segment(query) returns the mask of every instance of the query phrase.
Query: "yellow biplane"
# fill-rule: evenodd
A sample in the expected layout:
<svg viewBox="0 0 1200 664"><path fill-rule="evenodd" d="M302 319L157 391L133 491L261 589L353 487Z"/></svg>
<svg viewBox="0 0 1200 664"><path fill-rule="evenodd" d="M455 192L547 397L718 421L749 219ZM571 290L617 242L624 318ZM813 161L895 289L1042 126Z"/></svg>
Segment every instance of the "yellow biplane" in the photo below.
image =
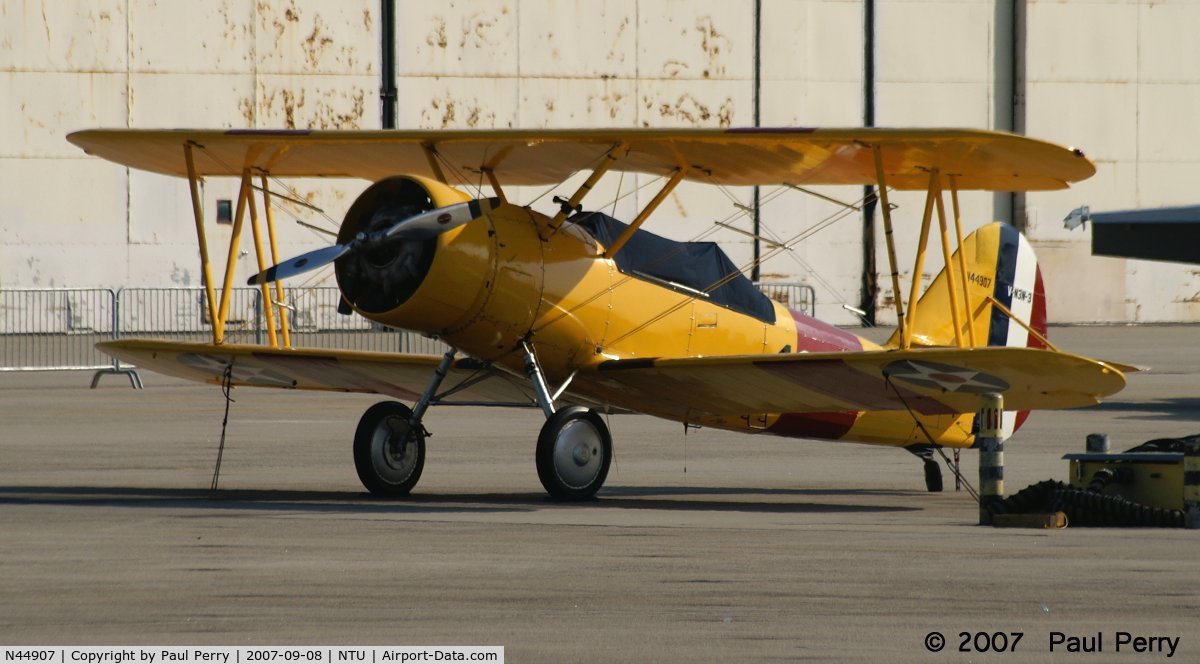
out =
<svg viewBox="0 0 1200 664"><path fill-rule="evenodd" d="M1089 405L1125 386L1122 367L1057 351L1047 340L1043 280L1029 243L1011 226L994 222L963 238L957 196L960 190L1022 191L1060 189L1094 174L1094 165L1079 152L1012 134L968 130L800 129L660 130L463 131L87 130L68 137L86 152L135 169L188 178L190 185L213 336L211 344L125 339L99 344L103 352L158 372L215 384L376 393L415 402L412 408L392 400L373 405L361 418L353 442L355 466L364 485L374 494L406 495L421 477L428 434L421 421L431 404L470 404L539 406L546 415L534 452L539 477L549 495L571 499L592 497L606 480L613 449L602 412L640 412L693 425L793 437L835 439L904 447L925 458L928 482L933 448L972 446L982 395L1003 396L1005 433L1017 428L1027 411ZM875 185L879 193L899 329L883 347L789 309L761 294L713 243L672 242L640 227L683 179L725 185ZM443 357L289 347L288 320L278 280L333 263L344 309L384 325L436 336L450 347ZM349 207L334 245L280 263L275 255L267 177L360 177L375 182ZM226 344L224 336L239 239L247 215L252 225L260 272L249 280L263 289L271 346ZM241 178L226 275L219 293L211 275L198 183L206 175ZM581 205L606 171L658 175L666 184L628 224ZM909 297L901 297L887 194L895 189L927 192ZM588 176L550 215L507 199L504 187L560 184L578 172ZM936 216L945 268L919 299L919 280ZM448 173L466 171L486 179L494 196L471 195L449 184ZM266 260L254 191L262 191L272 258Z"/></svg>

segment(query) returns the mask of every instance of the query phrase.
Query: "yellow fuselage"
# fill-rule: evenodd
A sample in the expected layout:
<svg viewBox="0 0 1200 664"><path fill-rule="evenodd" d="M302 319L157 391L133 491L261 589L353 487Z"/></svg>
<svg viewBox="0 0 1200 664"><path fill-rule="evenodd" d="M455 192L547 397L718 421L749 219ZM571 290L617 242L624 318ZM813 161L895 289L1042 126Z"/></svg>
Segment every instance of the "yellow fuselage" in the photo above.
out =
<svg viewBox="0 0 1200 664"><path fill-rule="evenodd" d="M381 313L359 312L382 324L431 334L473 356L524 374L520 341L531 340L547 378L556 385L577 370L587 371L603 361L617 359L853 350L879 348L866 340L792 311L774 301L775 321L771 324L675 288L621 272L602 246L584 229L567 221L555 230L547 217L529 209L505 204L483 217L440 235L430 269L412 296L397 308ZM740 418L689 415L686 404L631 402L619 392L582 395L617 408L732 430L899 445L927 443L907 412L854 412L819 414L748 414ZM920 418L939 444L962 446L970 443L970 416L931 416Z"/></svg>

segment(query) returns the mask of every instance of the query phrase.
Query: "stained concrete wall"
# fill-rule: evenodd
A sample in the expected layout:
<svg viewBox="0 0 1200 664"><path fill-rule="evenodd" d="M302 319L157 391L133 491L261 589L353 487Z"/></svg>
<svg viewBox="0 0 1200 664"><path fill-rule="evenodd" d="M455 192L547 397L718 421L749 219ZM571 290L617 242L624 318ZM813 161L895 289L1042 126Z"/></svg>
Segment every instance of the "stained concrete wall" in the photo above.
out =
<svg viewBox="0 0 1200 664"><path fill-rule="evenodd" d="M1056 281L1048 303L1058 318L1068 320L1200 321L1200 267L1090 256L1090 232L1066 231L1061 221L1066 212L1086 202L1096 211L1197 203L1195 184L1200 178L1200 126L1194 117L1200 104L1200 48L1193 34L1200 21L1200 4L1192 1L1076 3L1034 2L1028 6L1029 57L1027 68L1027 132L1082 147L1097 164L1097 175L1069 191L1029 195L1028 227L1043 262Z"/></svg>
<svg viewBox="0 0 1200 664"><path fill-rule="evenodd" d="M331 3L229 0L218 3L180 3L150 0L96 0L87 3L5 0L0 6L0 183L0 282L6 287L199 285L199 271L189 195L180 180L126 170L86 156L64 140L69 131L92 127L279 127L378 128L378 3L372 0ZM231 227L214 223L216 199L235 198L236 183L213 179L204 187L211 245L216 255L227 245ZM339 213L362 185L306 186L301 196ZM285 251L300 250L322 239L287 223L281 225ZM249 270L253 256L243 256L239 268Z"/></svg>
<svg viewBox="0 0 1200 664"><path fill-rule="evenodd" d="M405 3L397 19L401 128L527 127L727 127L755 124L755 44L753 3L706 0L567 2L548 0L513 0L497 2ZM862 124L863 12L862 2L798 2L794 0L766 0L762 3L760 118L762 125L855 126ZM828 231L762 264L763 278L817 282L822 315L847 323L855 320L838 302L858 305L862 247L861 218L849 215ZM701 239L719 241L737 265L749 266L753 248L748 237L713 225L718 220L751 231L751 217L740 207L753 204L753 189L685 183L677 188L646 228L675 239ZM833 215L844 216L844 209L812 197L771 187L763 189L763 235L786 240ZM616 216L630 219L663 182L650 177L609 175L586 202L590 209L616 210ZM862 196L861 188L822 188L823 192L851 202ZM520 191L540 209L552 210L547 190ZM552 189L554 194L569 195L579 178Z"/></svg>
<svg viewBox="0 0 1200 664"><path fill-rule="evenodd" d="M215 6L147 0L99 0L86 4L0 0L0 221L0 279L4 286L198 284L187 190L177 181L122 170L80 154L62 138L71 130L95 126L311 127L374 128L380 126L379 1L228 0ZM1089 257L1089 235L1062 230L1061 218L1083 202L1098 210L1195 202L1186 185L1200 175L1199 132L1187 114L1200 103L1200 52L1186 32L1200 20L1200 4L1178 1L1041 2L1001 0L878 0L875 114L879 126L958 126L1024 130L1032 136L1081 147L1099 164L1098 176L1066 192L1029 194L1014 210L1043 257L1053 320L1198 320L1200 284L1193 268ZM398 127L515 127L746 126L755 122L755 3L749 0L459 0L443 3L397 2ZM762 125L859 126L863 119L864 3L860 0L761 0L759 118ZM861 215L799 192L762 188L764 235L787 239L828 223L829 227L762 265L764 277L813 282L825 317L845 324L854 320L839 304L859 304L862 243ZM752 255L747 238L712 225L717 219L748 230L751 189L681 186L651 222L650 229L670 237L716 239L743 265ZM296 207L280 215L285 255L320 246L328 239L289 223L292 217L332 227L364 183L308 183L285 183L328 211L328 219ZM587 204L630 218L659 186L652 178L609 176ZM1014 216L1012 196L969 193L962 200L968 228ZM896 195L901 254L907 267L923 203L919 195ZM233 198L234 183L211 179L204 191L214 254L230 232L212 222L216 198ZM516 193L547 210L551 194L572 191L571 184ZM861 187L831 187L819 191L848 203L859 200ZM927 281L942 263L934 250L921 278ZM884 278L879 320L891 317ZM887 258L880 247L875 257L884 275ZM1014 81L1013 55L1025 62Z"/></svg>

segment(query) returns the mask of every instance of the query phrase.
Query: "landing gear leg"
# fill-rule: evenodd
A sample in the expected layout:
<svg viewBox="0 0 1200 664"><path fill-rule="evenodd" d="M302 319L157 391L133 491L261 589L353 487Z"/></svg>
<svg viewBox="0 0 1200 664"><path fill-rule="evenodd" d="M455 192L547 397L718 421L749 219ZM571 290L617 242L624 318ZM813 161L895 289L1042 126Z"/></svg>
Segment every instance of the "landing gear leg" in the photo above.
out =
<svg viewBox="0 0 1200 664"><path fill-rule="evenodd" d="M612 456L611 436L602 418L593 410L576 405L556 410L544 376L530 345L523 341L526 370L533 384L538 402L547 418L539 434L535 458L539 478L550 497L567 500L583 500L593 497L602 486L607 476Z"/></svg>
<svg viewBox="0 0 1200 664"><path fill-rule="evenodd" d="M425 390L412 410L398 402L381 402L368 409L360 420L354 439L354 458L356 470L361 482L373 494L387 496L406 496L421 478L425 456L425 440L429 434L420 422L450 368L457 350L451 347L444 355Z"/></svg>

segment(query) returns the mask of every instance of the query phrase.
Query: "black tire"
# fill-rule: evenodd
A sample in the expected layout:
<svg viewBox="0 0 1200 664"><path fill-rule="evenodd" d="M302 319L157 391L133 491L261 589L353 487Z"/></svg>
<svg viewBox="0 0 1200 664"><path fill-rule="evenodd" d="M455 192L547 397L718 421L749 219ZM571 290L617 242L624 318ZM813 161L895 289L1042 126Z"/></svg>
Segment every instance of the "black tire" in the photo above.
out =
<svg viewBox="0 0 1200 664"><path fill-rule="evenodd" d="M607 476L612 458L612 445L610 433L602 418L595 411L579 406L570 406L557 411L546 421L539 435L536 452L536 464L539 478L543 486L552 498L567 500L584 500L593 497L602 486Z"/></svg>
<svg viewBox="0 0 1200 664"><path fill-rule="evenodd" d="M356 470L363 485L373 494L383 496L403 496L408 494L420 479L425 458L425 430L419 425L411 431L408 423L412 410L399 402L386 401L375 404L366 411L360 420L355 434L353 453ZM404 452L396 454L401 447Z"/></svg>
<svg viewBox="0 0 1200 664"><path fill-rule="evenodd" d="M924 470L926 487L928 492L943 492L943 479L941 469L937 462L931 458L924 461Z"/></svg>

